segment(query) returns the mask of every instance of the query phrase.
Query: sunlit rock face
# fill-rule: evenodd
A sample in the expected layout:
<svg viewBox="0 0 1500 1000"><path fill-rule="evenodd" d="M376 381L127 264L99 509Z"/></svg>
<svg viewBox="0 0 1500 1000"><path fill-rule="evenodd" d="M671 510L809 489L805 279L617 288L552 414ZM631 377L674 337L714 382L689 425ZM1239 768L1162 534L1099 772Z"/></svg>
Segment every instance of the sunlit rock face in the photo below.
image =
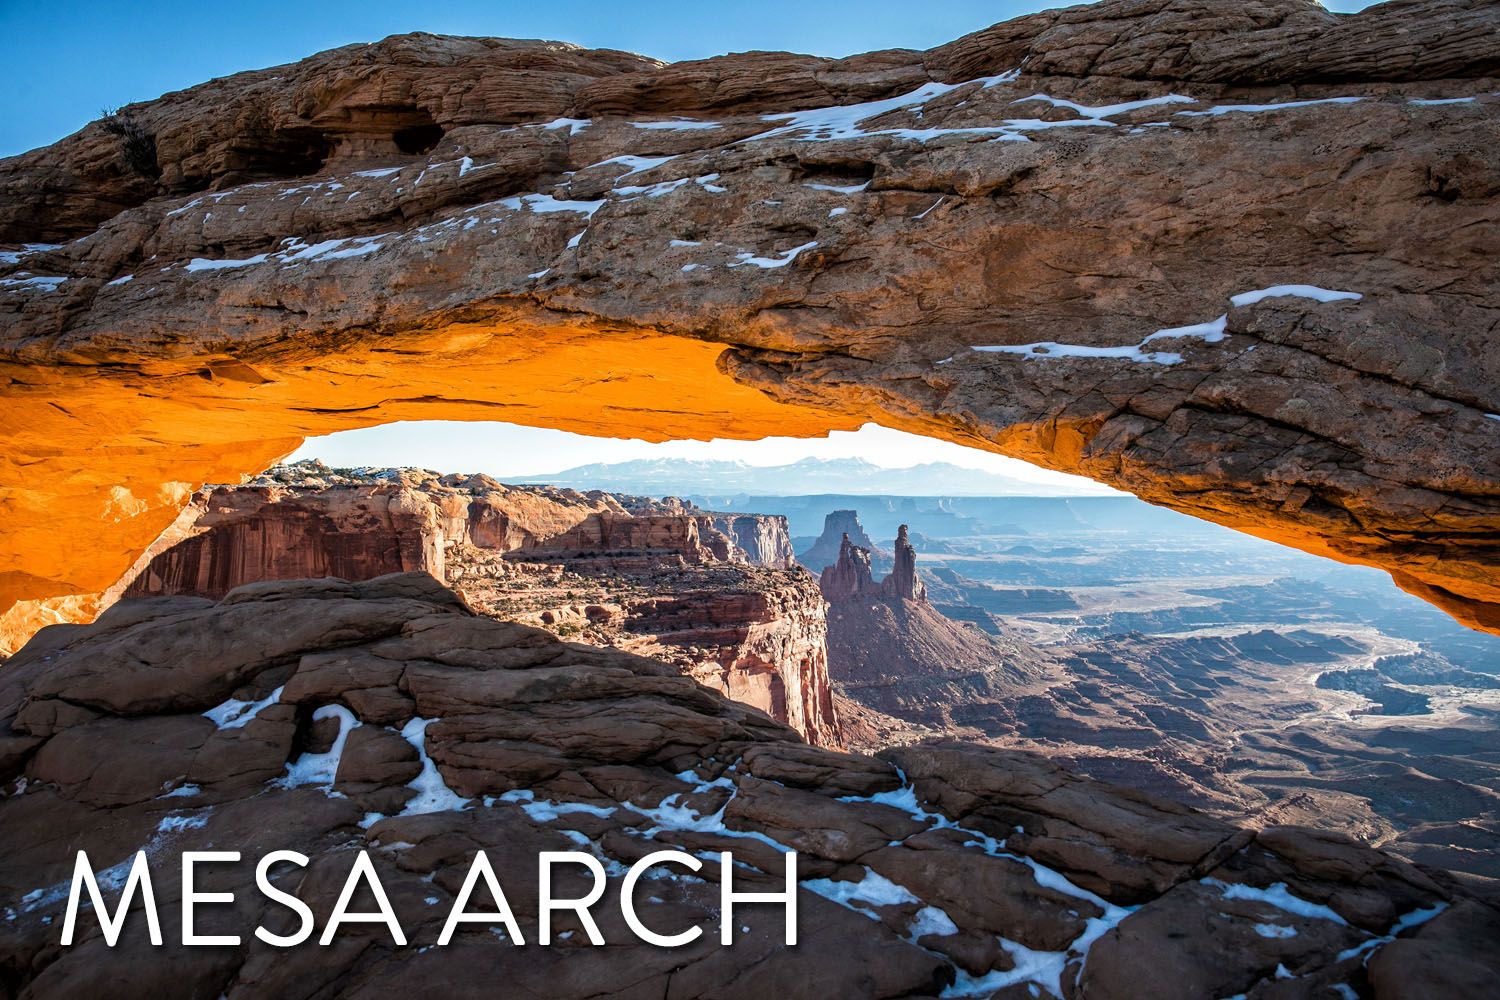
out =
<svg viewBox="0 0 1500 1000"><path fill-rule="evenodd" d="M47 621L86 619L202 483L232 481L291 451L304 436L403 419L488 419L647 439L813 435L873 421L1089 476L1158 503L1326 556L1388 568L1398 583L1477 627L1500 630L1500 353L1493 350L1500 253L1496 6L1471 0L1386 4L1346 17L1301 0L1116 0L1009 21L926 52L895 50L836 60L764 52L665 66L632 56L543 43L407 35L223 79L124 111L155 138L154 167L97 123L50 147L0 162L0 298L6 546L0 576L7 644Z"/></svg>
<svg viewBox="0 0 1500 1000"><path fill-rule="evenodd" d="M315 462L278 467L242 486L199 491L175 526L150 546L144 566L123 584L123 598L186 597L220 599L236 588L279 580L331 577L360 582L396 572L422 572L453 586L474 608L494 617L541 626L569 639L651 656L793 728L810 743L836 747L843 742L828 675L826 609L815 578L788 563L791 546L784 517L704 512L681 502L536 486L508 486L483 475L439 475L419 469L331 470Z"/></svg>

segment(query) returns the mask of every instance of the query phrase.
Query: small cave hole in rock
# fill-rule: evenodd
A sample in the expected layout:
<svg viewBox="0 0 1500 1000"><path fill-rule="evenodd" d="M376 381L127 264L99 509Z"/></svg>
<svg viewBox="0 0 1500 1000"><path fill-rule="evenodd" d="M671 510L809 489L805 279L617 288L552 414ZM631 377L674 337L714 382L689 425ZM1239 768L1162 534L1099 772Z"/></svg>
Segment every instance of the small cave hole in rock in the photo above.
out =
<svg viewBox="0 0 1500 1000"><path fill-rule="evenodd" d="M424 154L434 148L443 137L444 133L442 126L429 120L428 122L409 126L398 130L394 134L393 139L400 152L410 155Z"/></svg>

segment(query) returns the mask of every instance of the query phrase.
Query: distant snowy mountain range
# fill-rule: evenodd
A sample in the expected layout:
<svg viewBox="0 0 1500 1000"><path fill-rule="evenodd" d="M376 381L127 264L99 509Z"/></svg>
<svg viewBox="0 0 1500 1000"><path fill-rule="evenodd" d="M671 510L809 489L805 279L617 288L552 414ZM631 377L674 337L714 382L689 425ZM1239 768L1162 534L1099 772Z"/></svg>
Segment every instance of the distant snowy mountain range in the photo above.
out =
<svg viewBox="0 0 1500 1000"><path fill-rule="evenodd" d="M696 494L746 493L789 496L827 493L912 496L1071 496L1108 494L1108 489L1034 483L1014 477L942 463L928 463L905 468L886 468L859 458L824 459L808 458L783 466L756 466L737 461L673 459L651 459L583 465L555 473L503 479L653 496Z"/></svg>

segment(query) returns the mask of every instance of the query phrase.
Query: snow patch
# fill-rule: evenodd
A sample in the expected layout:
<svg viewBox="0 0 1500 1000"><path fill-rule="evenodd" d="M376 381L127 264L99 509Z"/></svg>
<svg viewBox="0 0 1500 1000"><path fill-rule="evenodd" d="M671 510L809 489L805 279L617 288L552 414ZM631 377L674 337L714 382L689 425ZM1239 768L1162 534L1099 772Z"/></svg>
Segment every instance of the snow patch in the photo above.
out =
<svg viewBox="0 0 1500 1000"><path fill-rule="evenodd" d="M406 786L418 792L416 796L408 801L399 815L405 816L461 810L468 804L469 800L461 798L449 788L425 748L425 731L434 720L414 717L400 730L400 735L417 751L423 770Z"/></svg>
<svg viewBox="0 0 1500 1000"><path fill-rule="evenodd" d="M549 131L555 131L567 128L570 137L578 134L592 124L591 119L577 119L561 117L554 120L536 127Z"/></svg>
<svg viewBox="0 0 1500 1000"><path fill-rule="evenodd" d="M551 822L565 815L581 813L607 819L615 814L617 807L601 807L585 803L558 802L536 799L534 792L528 789L518 789L503 794L496 799L485 799L486 808L496 801L519 804L532 820L538 822Z"/></svg>
<svg viewBox="0 0 1500 1000"><path fill-rule="evenodd" d="M189 272L197 272L238 268L256 265L266 262L269 257L269 253L261 253L248 258L212 260L200 258L193 258L184 268Z"/></svg>
<svg viewBox="0 0 1500 1000"><path fill-rule="evenodd" d="M1261 889L1242 883L1226 883L1218 879L1208 878L1203 880L1203 884L1218 889L1225 899L1257 901L1293 914L1313 919L1324 919L1342 926L1348 926L1344 918L1325 905L1310 902L1292 894L1284 882L1278 882Z"/></svg>
<svg viewBox="0 0 1500 1000"><path fill-rule="evenodd" d="M211 812L211 807L192 814L172 814L165 817L160 821L157 831L159 833L172 833L205 827Z"/></svg>
<svg viewBox="0 0 1500 1000"><path fill-rule="evenodd" d="M814 190L846 194L852 194L865 191L869 187L870 181L854 185L838 185L823 183L804 183L804 187Z"/></svg>
<svg viewBox="0 0 1500 1000"><path fill-rule="evenodd" d="M8 265L17 263L26 256L38 253L60 249L62 245L35 243L22 244L20 250L0 250L0 264Z"/></svg>
<svg viewBox="0 0 1500 1000"><path fill-rule="evenodd" d="M1182 362L1182 354L1174 352L1146 350L1147 346L1158 340L1185 339L1198 339L1206 343L1218 343L1227 339L1227 313L1207 322L1157 330L1135 345L1101 347L1053 342L1036 342L1019 345L974 345L969 349L976 352L1016 354L1026 358L1057 358L1062 357L1115 359L1168 366ZM1235 306L1251 305L1268 298L1285 296L1309 298L1319 302L1328 302L1363 299L1360 293L1325 289L1317 286L1298 284L1272 286L1230 296L1230 303ZM940 364L951 362L956 355L936 362Z"/></svg>
<svg viewBox="0 0 1500 1000"><path fill-rule="evenodd" d="M1297 936L1297 930L1292 927L1282 925L1265 923L1256 923L1253 928L1259 936L1270 939L1287 939Z"/></svg>
<svg viewBox="0 0 1500 1000"><path fill-rule="evenodd" d="M320 754L304 753L294 761L288 762L285 775L275 780L277 787L290 788L312 785L322 786L326 790L331 790L348 734L362 724L347 707L339 705L327 705L319 708L311 715L314 721L330 718L338 718L340 729L329 751Z"/></svg>
<svg viewBox="0 0 1500 1000"><path fill-rule="evenodd" d="M1219 105L1201 111L1178 111L1177 115L1192 116L1206 116L1215 117L1231 113L1258 113L1301 108L1320 105L1345 104L1360 102L1364 98L1352 96L1263 104Z"/></svg>
<svg viewBox="0 0 1500 1000"><path fill-rule="evenodd" d="M279 261L296 266L307 261L324 261L362 257L380 250L383 245L380 241L392 238L397 234L379 234L381 235L331 239L310 245L297 238L288 241L286 249L276 255Z"/></svg>
<svg viewBox="0 0 1500 1000"><path fill-rule="evenodd" d="M1342 961L1372 952L1377 948L1394 940L1405 931L1424 924L1445 910L1449 904L1439 903L1432 907L1414 910L1398 918L1386 935L1373 937L1338 954L1336 961Z"/></svg>
<svg viewBox="0 0 1500 1000"><path fill-rule="evenodd" d="M977 978L959 969L955 982L938 995L944 998L987 997L1006 987L1021 983L1036 983L1054 996L1061 996L1061 976L1068 959L1068 952L1048 952L1036 951L1004 938L998 938L1000 945L1010 956L1014 964L1012 969L1005 971L993 971Z"/></svg>
<svg viewBox="0 0 1500 1000"><path fill-rule="evenodd" d="M278 687L265 698L252 702L231 699L201 714L214 722L220 730L241 728L250 722L265 708L279 701L285 685Z"/></svg>
<svg viewBox="0 0 1500 1000"><path fill-rule="evenodd" d="M878 916L871 908L907 904L920 904L921 900L904 887L893 882L866 866L865 875L859 882L824 879L812 879L801 882L802 887L856 912L862 913L871 919L878 920Z"/></svg>
<svg viewBox="0 0 1500 1000"><path fill-rule="evenodd" d="M1231 296L1230 302L1235 306L1241 306L1253 304L1268 298L1279 297L1302 297L1325 303L1344 300L1356 301L1363 298L1362 294L1354 292L1331 290L1304 284L1288 284L1272 286Z"/></svg>
<svg viewBox="0 0 1500 1000"><path fill-rule="evenodd" d="M457 161L459 166L458 175L461 179L469 173L489 168L496 165L492 163L481 164L476 166L471 157L465 155Z"/></svg>
<svg viewBox="0 0 1500 1000"><path fill-rule="evenodd" d="M819 141L858 138L870 135L896 135L925 141L940 134L1002 132L1006 128L942 129L891 129L866 132L859 127L862 122L892 111L907 109L918 111L929 101L963 87L978 84L983 89L1012 81L1019 76L1019 70L954 84L929 82L906 94L881 100L761 116L763 121L787 123L742 141L756 141L786 135L800 140Z"/></svg>
<svg viewBox="0 0 1500 1000"><path fill-rule="evenodd" d="M24 272L14 277L0 278L0 287L22 291L37 291L48 294L56 291L68 278L64 276L37 276Z"/></svg>
<svg viewBox="0 0 1500 1000"><path fill-rule="evenodd" d="M943 937L958 933L959 929L944 910L931 906L925 906L914 918L908 930L908 938L914 943L923 936Z"/></svg>
<svg viewBox="0 0 1500 1000"><path fill-rule="evenodd" d="M158 799L180 797L195 797L200 794L201 790L197 784L185 783L157 797Z"/></svg>
<svg viewBox="0 0 1500 1000"><path fill-rule="evenodd" d="M675 156L649 157L628 154L607 159L590 165L594 167L616 164L623 164L631 168L616 179L620 179L653 169L666 163L676 158Z"/></svg>
<svg viewBox="0 0 1500 1000"><path fill-rule="evenodd" d="M1169 94L1153 98L1100 106L1090 106L1041 94L1036 94L1011 102L1015 104L1037 101L1044 101L1055 107L1065 107L1073 110L1083 117L1093 119L1105 119L1121 114L1147 107L1185 103L1197 103L1196 99L1178 94Z"/></svg>
<svg viewBox="0 0 1500 1000"><path fill-rule="evenodd" d="M747 252L737 253L737 260L728 266L733 267L745 265L751 265L764 269L772 269L784 267L794 261L799 254L818 245L815 240L790 249L775 257L760 257Z"/></svg>
<svg viewBox="0 0 1500 1000"><path fill-rule="evenodd" d="M518 211L525 208L534 213L541 214L560 212L568 212L580 214L590 217L606 203L603 199L592 201L560 200L548 194L528 194L501 199L498 203L510 209Z"/></svg>
<svg viewBox="0 0 1500 1000"><path fill-rule="evenodd" d="M1116 347L1100 347L1049 342L1036 342L1022 345L976 345L970 349L977 352L1014 354L1029 358L1099 358L1128 360L1143 363L1171 365L1181 362L1181 354L1170 352L1146 352L1141 350L1141 344Z"/></svg>
<svg viewBox="0 0 1500 1000"><path fill-rule="evenodd" d="M690 182L688 177L675 180L662 182L650 185L638 186L628 186L613 188L611 194L627 197L642 196L653 198L658 198L677 190Z"/></svg>
<svg viewBox="0 0 1500 1000"><path fill-rule="evenodd" d="M722 127L719 122L700 121L680 118L667 121L631 122L631 126L637 129L648 130L681 131L714 130Z"/></svg>

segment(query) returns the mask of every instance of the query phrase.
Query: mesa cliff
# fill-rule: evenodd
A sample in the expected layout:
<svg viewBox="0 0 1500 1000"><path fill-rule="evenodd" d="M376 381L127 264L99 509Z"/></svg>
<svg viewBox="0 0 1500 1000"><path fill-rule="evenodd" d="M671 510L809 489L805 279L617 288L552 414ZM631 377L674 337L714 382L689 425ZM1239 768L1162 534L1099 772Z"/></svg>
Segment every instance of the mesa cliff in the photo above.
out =
<svg viewBox="0 0 1500 1000"><path fill-rule="evenodd" d="M505 485L483 475L444 475L418 470L329 470L315 462L275 468L244 486L211 488L196 494L179 523L152 546L139 570L121 586L124 598L198 597L216 600L244 585L312 576L361 581L392 573L420 571L450 585L478 611L542 627L568 638L649 656L792 727L812 743L838 746L842 741L827 673L825 607L815 579L794 565L784 519L750 514L704 512L680 502L551 488Z"/></svg>
<svg viewBox="0 0 1500 1000"><path fill-rule="evenodd" d="M1308 0L1111 0L1008 21L928 51L890 50L836 60L756 52L672 65L557 43L403 35L221 79L125 109L53 145L0 163L0 441L4 454L0 612L9 649L45 622L87 620L204 482L233 482L289 453L305 436L405 419L496 420L647 439L815 435L872 421L1092 477L1163 505L1319 554L1388 569L1399 584L1479 629L1500 630L1500 356L1493 349L1500 258L1497 5L1479 0L1403 0L1340 16Z"/></svg>

